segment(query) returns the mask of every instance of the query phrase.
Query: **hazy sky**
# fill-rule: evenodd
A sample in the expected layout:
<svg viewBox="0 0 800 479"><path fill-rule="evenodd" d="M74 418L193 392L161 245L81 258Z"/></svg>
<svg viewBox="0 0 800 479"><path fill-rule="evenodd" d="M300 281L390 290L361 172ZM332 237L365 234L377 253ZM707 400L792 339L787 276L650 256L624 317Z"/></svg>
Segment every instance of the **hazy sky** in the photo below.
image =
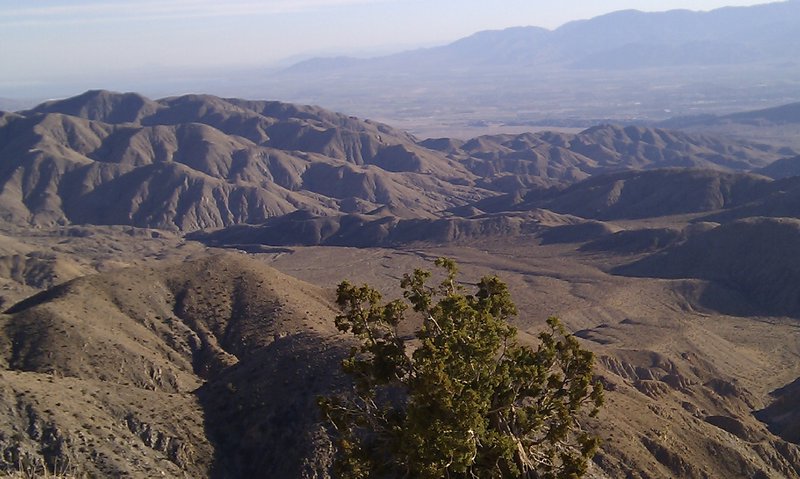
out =
<svg viewBox="0 0 800 479"><path fill-rule="evenodd" d="M571 20L588 18L612 11L631 8L648 11L658 11L681 8L708 10L727 5L750 5L769 2L722 0L503 0L492 2L476 0L118 0L53 1L49 0L0 0L0 69L0 98L23 87L70 77L76 79L133 72L158 71L166 67L188 67L265 65L297 55L340 53L370 55L419 46L443 44L481 30L526 25L554 28Z"/></svg>

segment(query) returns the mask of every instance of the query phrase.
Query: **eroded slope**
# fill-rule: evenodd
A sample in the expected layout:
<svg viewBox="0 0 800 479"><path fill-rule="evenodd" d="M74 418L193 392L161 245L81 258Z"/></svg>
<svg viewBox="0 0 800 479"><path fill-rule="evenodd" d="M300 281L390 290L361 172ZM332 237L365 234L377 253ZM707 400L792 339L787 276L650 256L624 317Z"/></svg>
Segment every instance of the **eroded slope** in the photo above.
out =
<svg viewBox="0 0 800 479"><path fill-rule="evenodd" d="M331 320L334 314L325 292L240 256L219 255L167 267L123 269L73 280L17 303L2 316L3 414L4 429L10 433L2 438L3 469L17 468L21 462L50 466L50 470L69 464L69 470L90 475L152 477L157 475L203 477L247 477L266 470L283 477L311 477L313 470L324 471L327 458L314 452L319 435L312 412L316 395L331 388L338 346Z"/></svg>

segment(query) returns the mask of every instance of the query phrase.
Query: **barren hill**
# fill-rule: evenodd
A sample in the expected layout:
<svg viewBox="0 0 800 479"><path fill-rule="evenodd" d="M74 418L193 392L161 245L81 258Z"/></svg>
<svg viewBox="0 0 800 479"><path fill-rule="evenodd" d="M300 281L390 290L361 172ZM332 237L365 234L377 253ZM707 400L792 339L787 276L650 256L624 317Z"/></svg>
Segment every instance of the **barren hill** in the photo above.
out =
<svg viewBox="0 0 800 479"><path fill-rule="evenodd" d="M282 477L311 477L325 470L325 457L315 455L315 418L301 413L311 409L316 395L331 388L330 356L338 354L328 293L242 257L219 255L170 267L129 269L73 280L17 304L2 315L0 334L3 385L0 400L11 412L2 414L3 430L9 432L0 439L2 450L15 452L2 458L0 469L17 468L17 461L98 476L132 475L136 477L179 476L252 477L253 473Z"/></svg>
<svg viewBox="0 0 800 479"><path fill-rule="evenodd" d="M709 215L704 218L710 221L726 222L751 217L785 217L800 218L800 203L798 199L800 195L800 177L792 177L776 181L771 184L768 193L754 198L744 204L740 204L734 208Z"/></svg>
<svg viewBox="0 0 800 479"><path fill-rule="evenodd" d="M5 115L0 126L0 208L5 221L38 225L77 223L134 225L187 231L258 221L300 209L321 213L366 211L388 204L413 210L421 215L485 196L487 192L471 187L474 176L457 163L415 144L410 136L380 124L353 119L311 107L297 107L271 102L228 101L210 96L188 96L152 102L137 95L93 91L74 98L49 103L18 115Z"/></svg>
<svg viewBox="0 0 800 479"><path fill-rule="evenodd" d="M316 107L220 98L207 95L189 95L153 101L131 92L122 94L99 90L0 117L0 216L9 224L43 226L71 224L125 225L160 228L186 232L242 224L256 224L300 210L319 216L359 215L389 211L399 219L447 217L447 211L505 192L567 184L597 174L631 168L646 169L686 165L726 171L751 170L783 156L776 148L703 136L634 127L598 126L576 135L549 133L481 137L465 142L446 140L419 142L410 135L382 124L334 113Z"/></svg>
<svg viewBox="0 0 800 479"><path fill-rule="evenodd" d="M416 147L413 138L406 133L381 124L331 112L318 107L293 105L277 102L225 99L209 95L188 95L153 101L134 93L122 94L100 90L92 90L75 97L46 103L21 114L29 116L39 113L56 113L110 124L133 123L145 126L168 126L201 123L227 135L241 136L260 146L284 150L319 153L328 157L357 164L373 163L391 165L391 171L421 171L454 174L462 173L454 164L425 158L424 149ZM392 154L383 153L385 148L398 146L408 148L407 154L410 158L406 163L392 164Z"/></svg>
<svg viewBox="0 0 800 479"><path fill-rule="evenodd" d="M478 137L461 144L429 141L424 144L447 153L452 158L461 160L475 173L483 177L493 177L492 181L499 184L498 177L508 175L536 185L532 178L549 180L553 183L581 180L595 174L630 169L649 169L673 167L703 168L724 171L746 171L763 166L784 156L779 148L723 139L713 136L631 126L600 125L576 134L546 132L515 135L499 135Z"/></svg>
<svg viewBox="0 0 800 479"><path fill-rule="evenodd" d="M762 168L756 171L760 174L776 179L788 178L794 176L800 176L800 155L794 157L777 160Z"/></svg>
<svg viewBox="0 0 800 479"><path fill-rule="evenodd" d="M66 115L113 124L118 123L138 123L144 118L153 115L160 109L161 105L135 93L125 93L119 94L101 90L90 90L80 95L65 99L46 102L32 109L27 113L60 113Z"/></svg>
<svg viewBox="0 0 800 479"><path fill-rule="evenodd" d="M683 243L629 265L620 267L615 270L619 274L665 278L697 278L715 281L735 290L743 297L757 305L755 309L737 310L735 304L727 304L712 295L704 298L706 302L731 314L750 315L756 311L775 316L789 316L800 317L800 298L797 293L800 282L800 251L800 220L787 218L750 218L721 225L713 229L691 236Z"/></svg>
<svg viewBox="0 0 800 479"><path fill-rule="evenodd" d="M629 171L606 175L599 175L574 185L548 198L534 202L537 206L547 208L556 212L572 214L586 218L607 219L642 218L709 211L735 207L765 196L772 191L773 183L770 179L756 175L737 173L727 173L711 170L689 169L665 169L646 171Z"/></svg>

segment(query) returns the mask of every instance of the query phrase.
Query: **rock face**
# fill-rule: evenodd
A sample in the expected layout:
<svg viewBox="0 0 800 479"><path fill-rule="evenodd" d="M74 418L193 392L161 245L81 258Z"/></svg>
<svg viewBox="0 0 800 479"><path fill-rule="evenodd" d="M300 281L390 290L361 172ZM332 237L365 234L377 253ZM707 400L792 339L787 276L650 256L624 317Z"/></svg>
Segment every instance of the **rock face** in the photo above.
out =
<svg viewBox="0 0 800 479"><path fill-rule="evenodd" d="M333 388L341 348L346 345L336 338L328 296L318 289L236 255L221 255L160 269L131 269L73 280L13 306L0 319L0 358L3 380L0 389L2 436L0 440L0 470L12 470L25 463L43 473L45 469L98 476L251 477L266 473L272 477L324 478L329 464L315 412L315 397Z"/></svg>

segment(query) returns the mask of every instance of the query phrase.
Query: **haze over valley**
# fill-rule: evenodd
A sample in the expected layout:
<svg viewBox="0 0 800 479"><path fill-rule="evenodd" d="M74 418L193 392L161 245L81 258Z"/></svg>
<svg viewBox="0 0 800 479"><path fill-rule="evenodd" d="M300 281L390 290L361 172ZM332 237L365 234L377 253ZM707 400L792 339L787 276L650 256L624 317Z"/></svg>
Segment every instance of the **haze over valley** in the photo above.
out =
<svg viewBox="0 0 800 479"><path fill-rule="evenodd" d="M723 115L778 106L800 101L800 67L794 54L799 48L796 32L800 27L800 4L794 0L743 7L729 7L704 11L674 10L665 12L626 10L569 22L556 27L517 26L457 36L426 48L402 49L390 55L320 56L268 66L212 66L185 68L150 65L131 71L100 70L92 80L76 74L69 78L26 82L0 90L0 108L14 110L22 104L30 107L46 98L72 96L88 89L87 85L159 96L199 93L242 98L266 98L304 104L320 105L331 110L385 122L423 137L447 136L465 139L491 132L518 132L544 128L585 128L604 121L649 125L672 118L714 114ZM784 133L783 139L795 137L796 129Z"/></svg>

